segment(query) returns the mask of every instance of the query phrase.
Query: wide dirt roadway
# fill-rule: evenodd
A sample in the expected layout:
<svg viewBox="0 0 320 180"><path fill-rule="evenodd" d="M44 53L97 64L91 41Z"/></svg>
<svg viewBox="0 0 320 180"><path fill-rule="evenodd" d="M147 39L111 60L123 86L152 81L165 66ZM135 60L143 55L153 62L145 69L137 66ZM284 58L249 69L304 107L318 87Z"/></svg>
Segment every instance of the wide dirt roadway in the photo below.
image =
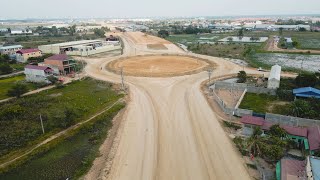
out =
<svg viewBox="0 0 320 180"><path fill-rule="evenodd" d="M130 77L125 77L126 83L130 88L130 96L131 100L123 117L123 127L119 130L120 140L110 171L101 173L98 177L102 179L123 180L151 180L155 179L164 180L204 180L211 179L216 180L241 180L250 179L246 169L237 151L233 146L231 140L223 130L215 114L210 107L200 90L200 83L207 79L207 72L202 72L197 74L176 77L162 78ZM106 58L88 60L86 71L89 76L102 80L120 82L120 76L100 69L116 58ZM218 58L203 56L198 56L215 62L218 66L211 76L215 77L235 73L243 68L230 62ZM146 52L136 49L135 42L129 37L135 34L121 35L125 45L123 57L138 54L152 54L150 50ZM152 52L156 55L157 51ZM176 53L182 53L180 50Z"/></svg>

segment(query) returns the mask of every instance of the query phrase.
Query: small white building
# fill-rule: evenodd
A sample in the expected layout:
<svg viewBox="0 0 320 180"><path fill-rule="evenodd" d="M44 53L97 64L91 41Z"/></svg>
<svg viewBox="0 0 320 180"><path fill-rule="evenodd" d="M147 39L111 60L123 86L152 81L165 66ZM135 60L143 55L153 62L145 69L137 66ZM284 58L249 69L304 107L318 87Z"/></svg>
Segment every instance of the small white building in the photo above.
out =
<svg viewBox="0 0 320 180"><path fill-rule="evenodd" d="M268 80L268 84L267 88L271 89L275 89L279 88L280 84L281 74L281 66L277 65L273 65L275 66L272 66Z"/></svg>
<svg viewBox="0 0 320 180"><path fill-rule="evenodd" d="M40 66L30 65L26 65L25 68L24 72L26 76L26 81L30 82L41 83L49 83L51 82L47 79L48 77L53 75L53 69L49 68L51 67Z"/></svg>

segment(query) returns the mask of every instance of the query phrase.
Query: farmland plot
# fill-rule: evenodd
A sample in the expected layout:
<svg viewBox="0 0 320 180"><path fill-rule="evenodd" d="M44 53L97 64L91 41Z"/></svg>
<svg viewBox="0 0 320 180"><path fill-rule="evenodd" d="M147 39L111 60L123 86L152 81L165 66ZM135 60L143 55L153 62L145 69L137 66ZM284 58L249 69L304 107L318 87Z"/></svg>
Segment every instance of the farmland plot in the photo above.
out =
<svg viewBox="0 0 320 180"><path fill-rule="evenodd" d="M254 58L258 61L266 64L273 65L277 64L284 67L291 68L301 69L301 68L306 71L318 72L320 68L320 55L313 55L293 54L273 53L259 53L254 56Z"/></svg>

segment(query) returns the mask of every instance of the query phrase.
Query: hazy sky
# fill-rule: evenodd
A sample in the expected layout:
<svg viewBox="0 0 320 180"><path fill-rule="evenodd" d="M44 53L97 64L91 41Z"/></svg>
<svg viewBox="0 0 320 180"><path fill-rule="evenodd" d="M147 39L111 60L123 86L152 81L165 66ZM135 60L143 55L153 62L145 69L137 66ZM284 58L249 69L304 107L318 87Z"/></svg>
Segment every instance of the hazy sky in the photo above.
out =
<svg viewBox="0 0 320 180"><path fill-rule="evenodd" d="M0 19L5 18L59 18L72 17L76 18L107 17L138 17L171 16L215 16L238 15L262 15L295 14L320 14L320 0L111 0L29 0L1 0Z"/></svg>

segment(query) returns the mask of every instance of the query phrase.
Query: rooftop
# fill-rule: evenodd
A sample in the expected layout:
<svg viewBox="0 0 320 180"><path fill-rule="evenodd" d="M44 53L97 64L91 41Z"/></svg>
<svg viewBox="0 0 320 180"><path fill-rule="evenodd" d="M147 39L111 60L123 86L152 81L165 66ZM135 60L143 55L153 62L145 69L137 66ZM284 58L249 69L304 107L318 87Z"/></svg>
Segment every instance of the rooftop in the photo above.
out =
<svg viewBox="0 0 320 180"><path fill-rule="evenodd" d="M305 176L305 169L306 165L305 161L296 160L292 159L281 159L281 180L298 180L303 179L301 178Z"/></svg>
<svg viewBox="0 0 320 180"><path fill-rule="evenodd" d="M41 51L38 49L23 49L16 52L18 53L25 54L25 53L29 53Z"/></svg>
<svg viewBox="0 0 320 180"><path fill-rule="evenodd" d="M51 68L44 66L29 65L26 65L25 68L26 69L42 70L45 71L43 70L51 69Z"/></svg>
<svg viewBox="0 0 320 180"><path fill-rule="evenodd" d="M0 51L1 49L5 50L3 49L17 48L22 48L22 46L20 45L12 45L10 46L4 46L0 47Z"/></svg>
<svg viewBox="0 0 320 180"><path fill-rule="evenodd" d="M313 97L320 98L320 90L315 88L309 87L305 87L301 88L293 89L293 93L295 96L304 97Z"/></svg>
<svg viewBox="0 0 320 180"><path fill-rule="evenodd" d="M306 128L308 129L308 140L310 148L310 150L315 150L320 149L320 127L318 126L312 126L314 127L310 127Z"/></svg>
<svg viewBox="0 0 320 180"><path fill-rule="evenodd" d="M45 59L47 60L55 60L62 61L67 60L70 58L65 54L59 54L51 56L47 58Z"/></svg>
<svg viewBox="0 0 320 180"><path fill-rule="evenodd" d="M311 155L310 159L311 167L313 174L314 180L320 180L320 158L318 157L312 157Z"/></svg>
<svg viewBox="0 0 320 180"><path fill-rule="evenodd" d="M281 66L277 65L273 65L275 66L272 66L269 77L269 79L273 79L280 80L281 74Z"/></svg>
<svg viewBox="0 0 320 180"><path fill-rule="evenodd" d="M78 41L73 41L61 43L47 45L43 45L42 47L55 46L64 47L73 46L86 44L95 43L102 43L102 41L100 40L82 40ZM41 47L40 45L39 47Z"/></svg>

